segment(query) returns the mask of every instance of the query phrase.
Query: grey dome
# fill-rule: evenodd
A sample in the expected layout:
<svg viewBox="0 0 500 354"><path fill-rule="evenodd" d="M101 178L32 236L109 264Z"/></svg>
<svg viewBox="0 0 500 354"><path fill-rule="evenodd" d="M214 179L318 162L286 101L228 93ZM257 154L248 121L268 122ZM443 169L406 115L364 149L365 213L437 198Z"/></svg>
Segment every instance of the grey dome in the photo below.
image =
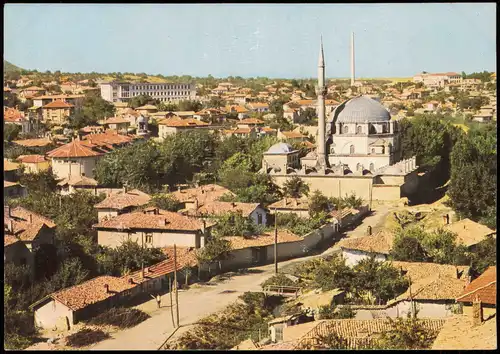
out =
<svg viewBox="0 0 500 354"><path fill-rule="evenodd" d="M277 143L269 148L267 152L269 154L278 154L289 153L293 151L293 149L291 145L286 143Z"/></svg>
<svg viewBox="0 0 500 354"><path fill-rule="evenodd" d="M391 121L391 116L387 109L379 102L367 96L359 96L353 98L338 106L334 113L334 118L336 118L336 122L347 123L381 122Z"/></svg>

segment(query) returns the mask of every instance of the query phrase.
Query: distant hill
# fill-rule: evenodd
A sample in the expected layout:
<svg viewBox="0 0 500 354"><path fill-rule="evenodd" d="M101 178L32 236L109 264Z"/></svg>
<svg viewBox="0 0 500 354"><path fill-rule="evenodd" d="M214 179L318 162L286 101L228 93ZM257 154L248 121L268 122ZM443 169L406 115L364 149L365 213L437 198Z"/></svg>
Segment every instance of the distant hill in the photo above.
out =
<svg viewBox="0 0 500 354"><path fill-rule="evenodd" d="M10 72L17 71L21 71L22 69L9 62L4 59L4 71L5 73Z"/></svg>

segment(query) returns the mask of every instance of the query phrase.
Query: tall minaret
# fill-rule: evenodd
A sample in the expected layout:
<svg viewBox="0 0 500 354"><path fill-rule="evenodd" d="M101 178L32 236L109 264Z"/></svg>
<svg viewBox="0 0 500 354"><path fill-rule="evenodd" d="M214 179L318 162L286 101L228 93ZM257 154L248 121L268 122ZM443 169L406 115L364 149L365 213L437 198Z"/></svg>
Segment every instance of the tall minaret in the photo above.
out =
<svg viewBox="0 0 500 354"><path fill-rule="evenodd" d="M323 49L322 36L321 41L320 47L318 67L318 85L316 89L317 96L318 118L318 126L317 149L317 167L322 168L326 168L328 165L326 158L326 149L325 144L326 140L325 131L326 122L325 111L325 98L327 91L325 84L325 66Z"/></svg>
<svg viewBox="0 0 500 354"><path fill-rule="evenodd" d="M354 32L351 32L351 86L354 86L355 78L355 63L354 44Z"/></svg>

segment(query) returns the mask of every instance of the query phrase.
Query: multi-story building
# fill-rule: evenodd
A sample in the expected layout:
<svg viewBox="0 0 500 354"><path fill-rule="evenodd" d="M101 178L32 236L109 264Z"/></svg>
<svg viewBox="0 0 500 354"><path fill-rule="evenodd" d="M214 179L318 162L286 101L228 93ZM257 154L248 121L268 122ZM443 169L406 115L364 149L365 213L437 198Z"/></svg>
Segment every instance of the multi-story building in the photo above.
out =
<svg viewBox="0 0 500 354"><path fill-rule="evenodd" d="M146 95L163 102L174 102L182 100L192 100L196 98L196 88L194 83L138 83L116 82L105 82L100 84L101 94L102 98L110 102L122 102L127 101L131 98L141 95Z"/></svg>
<svg viewBox="0 0 500 354"><path fill-rule="evenodd" d="M422 82L425 86L432 87L443 87L448 84L452 84L461 83L462 79L461 75L457 73L453 72L441 73L435 73L433 74L424 72L419 74L418 74L413 77L413 82L417 83Z"/></svg>

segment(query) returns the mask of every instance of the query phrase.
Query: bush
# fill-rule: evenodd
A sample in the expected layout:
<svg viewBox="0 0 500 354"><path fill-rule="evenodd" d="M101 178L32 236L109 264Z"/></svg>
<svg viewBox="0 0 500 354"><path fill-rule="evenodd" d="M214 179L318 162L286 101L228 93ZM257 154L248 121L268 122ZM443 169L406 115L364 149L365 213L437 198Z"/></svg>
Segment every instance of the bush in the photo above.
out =
<svg viewBox="0 0 500 354"><path fill-rule="evenodd" d="M120 307L118 308L112 308L105 312L95 317L89 321L89 325L110 325L115 326L121 328L130 328L135 326L151 317L146 313L140 310L132 308L126 308Z"/></svg>
<svg viewBox="0 0 500 354"><path fill-rule="evenodd" d="M271 285L290 286L294 286L298 285L294 281L290 279L285 275L281 273L278 274L273 276L269 278L260 285L263 289L268 286Z"/></svg>
<svg viewBox="0 0 500 354"><path fill-rule="evenodd" d="M321 319L350 319L355 317L356 313L350 306L337 307L333 304L322 306L319 309L319 314Z"/></svg>
<svg viewBox="0 0 500 354"><path fill-rule="evenodd" d="M380 337L379 342L379 346L384 349L400 349L404 350L413 349L427 349L431 347L438 333L437 331L433 331L426 329L417 319L410 319L398 318L395 320L390 319L395 329L383 333Z"/></svg>
<svg viewBox="0 0 500 354"><path fill-rule="evenodd" d="M73 347L83 347L102 341L102 340L110 338L109 334L104 332L101 330L96 330L88 328L83 328L77 332L67 337L66 340L67 345Z"/></svg>

